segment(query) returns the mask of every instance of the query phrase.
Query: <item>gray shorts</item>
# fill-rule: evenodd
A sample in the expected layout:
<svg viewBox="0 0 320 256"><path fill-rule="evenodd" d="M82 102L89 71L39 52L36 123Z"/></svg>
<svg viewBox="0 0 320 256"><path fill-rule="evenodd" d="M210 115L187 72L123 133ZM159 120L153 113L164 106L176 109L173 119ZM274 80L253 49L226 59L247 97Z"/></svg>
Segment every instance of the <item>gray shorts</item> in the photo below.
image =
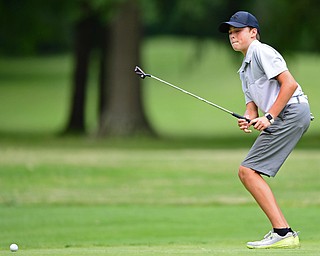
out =
<svg viewBox="0 0 320 256"><path fill-rule="evenodd" d="M269 128L272 133L261 132L244 160L241 164L243 166L265 175L274 177L277 173L302 136L307 130L310 124L310 111L309 104L305 103L295 103L293 104L288 104L275 120L275 121Z"/></svg>

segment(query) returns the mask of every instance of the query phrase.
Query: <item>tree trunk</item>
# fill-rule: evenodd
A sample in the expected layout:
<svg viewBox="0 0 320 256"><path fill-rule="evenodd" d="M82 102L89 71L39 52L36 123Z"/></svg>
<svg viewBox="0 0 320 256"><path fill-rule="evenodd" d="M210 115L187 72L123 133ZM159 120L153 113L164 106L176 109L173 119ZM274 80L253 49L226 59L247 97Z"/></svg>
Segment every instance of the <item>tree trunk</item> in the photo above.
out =
<svg viewBox="0 0 320 256"><path fill-rule="evenodd" d="M110 36L109 47L106 58L107 58L105 76L106 74L106 82L105 97L106 97L104 109L101 114L99 129L99 136L107 135L124 136L142 133L151 133L151 129L145 116L142 104L142 96L140 80L134 72L134 67L139 64L140 60L141 30L140 18L137 1L135 0L128 0L120 7L117 14L112 21L110 25Z"/></svg>
<svg viewBox="0 0 320 256"><path fill-rule="evenodd" d="M98 115L99 119L98 121L99 125L102 121L101 119L103 115L103 114L107 107L107 86L109 85L109 81L106 79L110 76L107 73L107 62L109 54L110 44L110 29L108 25L106 25L101 28L101 42L100 49L101 47L100 62L99 70L98 99Z"/></svg>
<svg viewBox="0 0 320 256"><path fill-rule="evenodd" d="M74 56L75 66L73 76L73 83L70 113L67 126L64 132L67 133L85 133L85 115L86 97L88 76L88 72L90 59L90 55L93 45L92 39L93 37L93 32L96 25L94 14L89 15L91 11L89 5L83 5L82 7L87 9L85 11L89 13L88 15L87 15L77 23L75 28L74 45Z"/></svg>

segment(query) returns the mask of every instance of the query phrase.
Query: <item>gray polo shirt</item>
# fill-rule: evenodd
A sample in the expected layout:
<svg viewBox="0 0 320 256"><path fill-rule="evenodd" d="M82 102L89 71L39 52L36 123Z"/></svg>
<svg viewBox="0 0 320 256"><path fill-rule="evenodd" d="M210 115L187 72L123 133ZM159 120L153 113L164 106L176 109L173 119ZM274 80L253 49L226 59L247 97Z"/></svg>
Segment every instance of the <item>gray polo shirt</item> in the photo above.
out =
<svg viewBox="0 0 320 256"><path fill-rule="evenodd" d="M263 113L267 113L274 103L279 93L280 89L279 82L274 78L284 71L288 70L286 63L282 56L274 49L268 45L262 43L255 39L250 45L241 67L238 72L242 83L242 89L245 95L246 104L253 101ZM292 97L303 94L300 86L298 83L298 87Z"/></svg>

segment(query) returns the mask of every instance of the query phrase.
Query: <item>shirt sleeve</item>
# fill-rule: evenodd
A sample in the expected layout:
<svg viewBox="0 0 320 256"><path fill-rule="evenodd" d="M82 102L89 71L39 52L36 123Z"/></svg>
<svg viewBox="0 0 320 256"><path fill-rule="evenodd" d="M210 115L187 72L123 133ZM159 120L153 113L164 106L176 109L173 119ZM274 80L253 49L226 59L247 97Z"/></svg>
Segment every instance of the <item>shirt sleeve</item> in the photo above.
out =
<svg viewBox="0 0 320 256"><path fill-rule="evenodd" d="M253 99L252 99L250 94L248 91L244 93L245 97L245 102L246 104L253 101Z"/></svg>
<svg viewBox="0 0 320 256"><path fill-rule="evenodd" d="M265 73L267 77L269 80L275 77L288 69L285 61L281 54L271 47L267 45L263 45L263 47L260 47L256 52L255 50L254 58L255 56L257 62L260 67Z"/></svg>

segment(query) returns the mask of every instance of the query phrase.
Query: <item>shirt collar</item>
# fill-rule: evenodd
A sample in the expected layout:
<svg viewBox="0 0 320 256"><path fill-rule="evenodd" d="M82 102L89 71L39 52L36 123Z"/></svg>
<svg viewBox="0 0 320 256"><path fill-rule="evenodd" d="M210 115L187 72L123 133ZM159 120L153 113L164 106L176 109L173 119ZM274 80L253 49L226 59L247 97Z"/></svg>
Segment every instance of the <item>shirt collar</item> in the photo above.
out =
<svg viewBox="0 0 320 256"><path fill-rule="evenodd" d="M250 62L252 58L253 51L255 47L253 46L256 46L260 44L262 44L257 40L255 40L249 45L247 53L244 59L244 60L246 63L250 63Z"/></svg>
<svg viewBox="0 0 320 256"><path fill-rule="evenodd" d="M255 46L260 45L258 44L262 44L257 40L254 40L249 46L245 57L244 58L244 59L240 68L238 71L238 73L242 71L244 69L245 65L246 65L251 62L252 57Z"/></svg>

